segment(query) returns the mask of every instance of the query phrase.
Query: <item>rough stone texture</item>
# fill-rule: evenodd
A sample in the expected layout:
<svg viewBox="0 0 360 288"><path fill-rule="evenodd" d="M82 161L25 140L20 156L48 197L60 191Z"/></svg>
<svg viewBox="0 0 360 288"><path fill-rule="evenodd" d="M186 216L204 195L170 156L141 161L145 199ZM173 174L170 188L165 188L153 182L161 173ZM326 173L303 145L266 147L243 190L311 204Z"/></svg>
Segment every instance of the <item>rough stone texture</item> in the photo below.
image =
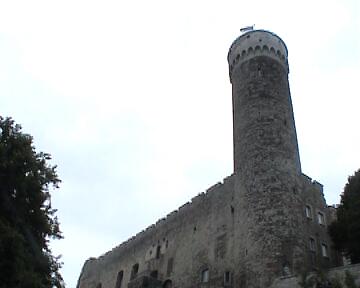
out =
<svg viewBox="0 0 360 288"><path fill-rule="evenodd" d="M232 43L228 56L230 76L233 92L234 156L234 174L200 194L166 217L99 258L91 258L84 265L78 284L79 288L110 288L121 288L116 284L118 272L123 272L121 287L144 287L269 287L282 276L298 275L304 270L334 267L340 263L337 255L331 248L331 241L325 229L334 216L334 208L327 206L323 194L322 185L302 174L288 80L287 48L278 36L266 31L252 31L241 36ZM318 217L323 222L319 224ZM327 255L323 255L324 248Z"/></svg>

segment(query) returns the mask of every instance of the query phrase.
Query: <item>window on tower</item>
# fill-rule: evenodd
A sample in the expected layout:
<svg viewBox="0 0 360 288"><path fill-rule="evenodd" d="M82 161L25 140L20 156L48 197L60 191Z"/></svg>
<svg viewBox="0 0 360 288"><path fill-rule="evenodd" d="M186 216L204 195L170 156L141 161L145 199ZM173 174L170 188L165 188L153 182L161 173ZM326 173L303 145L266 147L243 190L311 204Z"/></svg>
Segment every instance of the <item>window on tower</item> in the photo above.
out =
<svg viewBox="0 0 360 288"><path fill-rule="evenodd" d="M224 274L224 286L228 286L231 285L231 273L230 271L226 271Z"/></svg>
<svg viewBox="0 0 360 288"><path fill-rule="evenodd" d="M305 207L305 213L307 218L312 218L312 215L311 206L307 205Z"/></svg>
<svg viewBox="0 0 360 288"><path fill-rule="evenodd" d="M203 283L207 283L209 280L209 269L205 268L207 269L202 270L201 275L201 282Z"/></svg>
<svg viewBox="0 0 360 288"><path fill-rule="evenodd" d="M316 250L316 243L314 238L310 238L309 241L309 247L311 252L315 252Z"/></svg>
<svg viewBox="0 0 360 288"><path fill-rule="evenodd" d="M329 257L328 254L328 248L326 244L324 243L323 242L321 246L322 250L322 256L325 257Z"/></svg>
<svg viewBox="0 0 360 288"><path fill-rule="evenodd" d="M318 212L318 223L321 225L325 225L325 217L323 213L322 212Z"/></svg>

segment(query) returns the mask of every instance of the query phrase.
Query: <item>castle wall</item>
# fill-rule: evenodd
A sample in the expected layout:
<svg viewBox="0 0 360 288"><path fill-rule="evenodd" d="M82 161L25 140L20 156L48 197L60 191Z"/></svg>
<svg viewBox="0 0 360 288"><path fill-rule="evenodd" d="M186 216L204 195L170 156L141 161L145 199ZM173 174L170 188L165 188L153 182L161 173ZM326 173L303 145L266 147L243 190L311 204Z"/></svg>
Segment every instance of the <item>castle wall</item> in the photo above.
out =
<svg viewBox="0 0 360 288"><path fill-rule="evenodd" d="M132 266L139 264L138 278L144 275L149 276L153 271L157 271L157 277L163 282L170 278L175 287L192 287L194 283L201 283L201 273L208 268L209 278L208 287L218 287L222 285L225 271L233 273L234 267L232 250L234 250L235 240L233 236L235 211L232 205L234 177L230 176L224 180L224 183L219 183L210 188L206 192L194 197L191 202L184 205L155 224L99 258L88 260L84 266L78 285L79 288L97 288L100 282L102 288L115 288L117 274L123 270L123 282L121 287L126 287L130 281ZM160 254L156 255L158 247L160 247Z"/></svg>
<svg viewBox="0 0 360 288"><path fill-rule="evenodd" d="M283 41L273 33L260 30L246 33L235 40L230 49L228 56L233 105L234 145L234 174L209 189L156 223L106 254L86 262L78 283L78 288L104 288L177 287L181 288L200 287L214 288L223 287L242 287L255 288L270 287L275 279L282 276L298 275L305 271L321 268L326 269L339 264L338 256L333 250L326 228L334 216L334 209L326 205L321 184L302 174L288 79L287 49Z"/></svg>
<svg viewBox="0 0 360 288"><path fill-rule="evenodd" d="M98 288L101 282L101 288L116 288L117 275L121 270L123 274L122 287L142 287L143 283L135 282L143 276L149 277L153 271L157 271L157 278L161 284L170 279L175 287L224 287L225 272L230 274L229 287L264 287L261 279L266 273L264 266L266 255L273 258L271 264L276 266L276 257L268 247L272 245L276 246L280 243L276 235L282 230L287 230L289 225L270 226L254 239L252 236L258 225L268 217L275 221L277 210L273 202L263 207L263 219L259 218L254 219L249 213L246 191L240 180L236 175L232 175L194 198L156 223L117 247L96 259L91 257L85 264L78 284L78 288ZM331 241L326 232L327 226L332 220L332 208L327 207L323 194L322 185L302 173L298 178L297 191L287 191L299 196L293 206L301 213L293 213L299 216L299 220L297 228L300 232L298 242L302 251L306 251L305 262L301 263L303 269L310 271L319 267L328 268L338 264L338 256L331 248ZM292 263L287 263L288 267L281 266L281 271L277 274L272 274L270 279L281 276L293 274ZM133 266L139 264L139 271L132 282L130 278ZM208 268L209 281L204 284L201 278L202 272ZM318 212L323 213L325 217L325 224L319 224L317 216ZM323 242L328 246L328 256L324 257L321 251ZM310 237L316 241L315 251L311 250L309 245ZM306 214L306 206L311 206L311 215ZM282 221L291 221L291 217L286 219L280 214ZM254 203L261 206L261 198Z"/></svg>
<svg viewBox="0 0 360 288"><path fill-rule="evenodd" d="M304 238L304 251L306 251L306 259L305 263L309 271L319 268L325 269L342 264L341 258L337 252L333 248L332 242L327 230L330 223L335 220L335 208L327 205L324 197L322 184L303 174L299 178L302 203L302 228L303 226L302 234Z"/></svg>

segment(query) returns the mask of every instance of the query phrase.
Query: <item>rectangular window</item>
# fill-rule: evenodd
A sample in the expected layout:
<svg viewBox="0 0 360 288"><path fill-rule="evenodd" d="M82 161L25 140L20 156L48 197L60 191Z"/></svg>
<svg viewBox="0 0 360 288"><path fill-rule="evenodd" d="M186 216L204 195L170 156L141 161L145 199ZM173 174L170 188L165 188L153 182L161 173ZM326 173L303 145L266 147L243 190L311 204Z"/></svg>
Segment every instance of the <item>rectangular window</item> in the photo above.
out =
<svg viewBox="0 0 360 288"><path fill-rule="evenodd" d="M312 218L312 214L311 207L308 205L306 205L305 208L305 213L307 218Z"/></svg>
<svg viewBox="0 0 360 288"><path fill-rule="evenodd" d="M121 288L122 285L123 275L124 274L122 269L119 273L118 271L117 279L116 283L115 288Z"/></svg>
<svg viewBox="0 0 360 288"><path fill-rule="evenodd" d="M137 263L134 265L133 265L130 277L130 280L132 280L137 277L137 275L139 268L139 264Z"/></svg>
<svg viewBox="0 0 360 288"><path fill-rule="evenodd" d="M321 225L325 225L325 217L323 213L322 212L318 212L318 223Z"/></svg>
<svg viewBox="0 0 360 288"><path fill-rule="evenodd" d="M310 238L309 241L310 251L315 252L316 250L316 243L314 238Z"/></svg>
<svg viewBox="0 0 360 288"><path fill-rule="evenodd" d="M173 258L169 258L167 264L167 271L166 275L169 276L170 276L171 272L172 274L173 268L173 262L174 262Z"/></svg>
<svg viewBox="0 0 360 288"><path fill-rule="evenodd" d="M202 271L201 278L201 282L203 283L207 283L209 280L209 271L210 270L206 269Z"/></svg>
<svg viewBox="0 0 360 288"><path fill-rule="evenodd" d="M327 245L323 243L322 246L322 256L324 257L328 257L328 249Z"/></svg>
<svg viewBox="0 0 360 288"><path fill-rule="evenodd" d="M161 247L162 246L158 245L156 251L156 259L159 259L161 254Z"/></svg>
<svg viewBox="0 0 360 288"><path fill-rule="evenodd" d="M230 271L226 271L224 274L224 286L228 286L231 285L231 273Z"/></svg>

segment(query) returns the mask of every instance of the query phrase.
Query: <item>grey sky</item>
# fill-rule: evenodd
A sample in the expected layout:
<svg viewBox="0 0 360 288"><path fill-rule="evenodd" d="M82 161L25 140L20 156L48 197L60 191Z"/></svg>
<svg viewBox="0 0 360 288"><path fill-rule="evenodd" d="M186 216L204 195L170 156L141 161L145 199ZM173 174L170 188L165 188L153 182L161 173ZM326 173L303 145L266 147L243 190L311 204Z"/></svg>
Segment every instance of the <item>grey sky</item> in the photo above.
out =
<svg viewBox="0 0 360 288"><path fill-rule="evenodd" d="M357 0L249 1L157 1L0 1L0 115L11 116L22 125L24 131L33 135L37 149L51 153L63 183L60 190L53 194L53 204L57 209L65 239L53 244L55 252L63 255L64 266L62 273L69 287L75 287L83 262L90 256L99 256L188 201L192 197L232 173L232 140L231 89L226 58L229 46L238 35L240 27L256 24L255 28L268 29L279 35L286 42L289 52L290 80L303 172L322 183L328 203L336 203L348 176L360 167L359 105L360 57L360 7Z"/></svg>

